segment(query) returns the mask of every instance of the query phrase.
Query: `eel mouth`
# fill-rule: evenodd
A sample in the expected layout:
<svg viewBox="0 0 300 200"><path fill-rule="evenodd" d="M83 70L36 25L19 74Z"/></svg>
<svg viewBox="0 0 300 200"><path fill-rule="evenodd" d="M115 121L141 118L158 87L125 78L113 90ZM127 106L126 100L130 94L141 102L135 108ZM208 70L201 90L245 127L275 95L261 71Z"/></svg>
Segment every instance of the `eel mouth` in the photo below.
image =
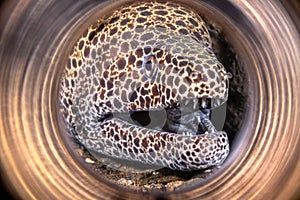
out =
<svg viewBox="0 0 300 200"><path fill-rule="evenodd" d="M114 113L112 116L123 120L134 125L141 126L148 129L152 129L161 131L166 132L179 134L188 136L192 136L209 133L213 133L217 132L217 131L211 120L211 110L223 104L226 100L222 99L210 98L195 98L191 99L187 99L176 102L167 107L161 109L141 111L131 111L128 113Z"/></svg>

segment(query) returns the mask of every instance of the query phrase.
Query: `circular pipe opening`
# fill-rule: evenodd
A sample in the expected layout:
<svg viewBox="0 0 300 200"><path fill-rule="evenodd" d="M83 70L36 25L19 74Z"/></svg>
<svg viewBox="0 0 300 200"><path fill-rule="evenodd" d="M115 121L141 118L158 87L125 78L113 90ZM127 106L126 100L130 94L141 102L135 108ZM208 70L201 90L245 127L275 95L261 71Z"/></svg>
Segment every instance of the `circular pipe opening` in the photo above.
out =
<svg viewBox="0 0 300 200"><path fill-rule="evenodd" d="M230 43L223 31L223 24L230 30L232 25L229 18L222 18L222 21L215 17L217 13L222 16L221 11L209 4L204 3L186 2L178 2L181 4L194 8L197 13L204 19L208 28L212 41L213 50L220 62L225 66L226 70L233 75L229 82L229 95L227 103L223 106L212 111L212 121L222 130L223 126L228 135L230 142L231 152L236 152L235 135L241 135L237 138L243 137L240 130L243 125L243 121L248 95L248 79L246 71L243 67L243 63L239 59L234 48ZM157 171L152 170L142 173L123 172L121 166L119 170L114 169L116 163L106 157L101 156L101 160L99 162L100 157L95 152L86 150L83 146L76 142L73 137L66 136L67 131L63 123L60 132L75 159L79 161L91 174L100 180L104 178L118 184L120 186L127 186L127 188L140 191L153 192L178 190L181 184L183 189L188 190L189 185L194 186L204 184L218 175L226 168L226 165L215 168L211 168L207 170L201 170L189 172L174 171L168 169L164 169ZM59 67L66 66L67 56L65 49L73 49L72 44L74 45L80 36L92 23L116 9L130 3L130 1L117 4L113 5L95 7L89 11L87 15L76 20L76 23L70 24L69 33L73 38L68 38L68 43L62 41L61 44L68 44L67 48L63 47L65 59L60 59ZM107 167L106 163L110 164L112 162L111 167ZM234 157L230 154L229 158L234 159ZM58 121L62 121L61 115ZM62 55L59 51L57 55ZM99 10L95 13L93 10Z"/></svg>
<svg viewBox="0 0 300 200"><path fill-rule="evenodd" d="M225 1L191 1L183 3L193 8L206 18L209 23L217 26L216 30L221 30L233 50L229 47L220 50L220 58L229 56L224 51L233 56L235 62L223 63L232 74L225 129L231 139L231 152L225 163L218 169L213 169L211 173L202 173L198 180L190 181L187 187L167 193L141 193L148 198L190 199L205 198L224 199L255 198L260 199L289 198L296 197L299 186L299 134L299 80L300 72L298 66L300 56L299 47L299 30L292 19L297 20L280 2L254 1L249 2ZM1 71L0 75L1 85L0 89L1 111L0 128L1 132L0 147L3 157L1 155L1 166L14 191L24 198L41 198L46 196L53 199L62 198L66 199L83 198L121 198L140 199L142 194L118 186L108 181L74 152L76 147L64 133L65 126L61 121L57 103L60 79L69 54L80 33L87 27L82 24L91 24L105 13L109 13L117 7L129 4L132 1L111 2L107 1L99 2L90 1L82 2L63 2L54 0L49 3L25 1L8 7L1 18L1 42L0 53ZM210 35L214 35L215 30L212 26ZM237 127L237 132L233 131Z"/></svg>

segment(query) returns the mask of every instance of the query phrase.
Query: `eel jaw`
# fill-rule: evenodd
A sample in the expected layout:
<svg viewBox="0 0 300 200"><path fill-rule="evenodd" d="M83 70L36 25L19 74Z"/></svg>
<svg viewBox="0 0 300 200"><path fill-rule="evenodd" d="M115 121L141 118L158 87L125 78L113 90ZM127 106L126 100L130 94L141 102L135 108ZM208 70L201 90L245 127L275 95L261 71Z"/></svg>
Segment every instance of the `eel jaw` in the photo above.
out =
<svg viewBox="0 0 300 200"><path fill-rule="evenodd" d="M195 98L193 99L189 99L183 100L172 105L166 108L167 116L167 124L166 122L168 132L174 132L182 135L193 136L202 134L213 133L217 132L216 128L215 128L210 119L211 113L211 109L214 109L213 105L217 102L219 107L219 103L224 101L221 98L221 100L209 98Z"/></svg>
<svg viewBox="0 0 300 200"><path fill-rule="evenodd" d="M213 102L225 102L221 99L222 100L207 98L195 98L193 99L187 99L176 102L171 105L161 109L155 110L144 111L140 111L125 113L114 113L113 116L128 122L134 125L138 125L149 129L153 129L165 132L174 133L182 135L190 136L194 136L202 134L213 133L217 132L216 128L215 128L210 119L211 113L211 109L214 109ZM159 124L155 124L154 126L144 125L144 121L147 117L149 121L150 120L162 122ZM158 117L161 120L157 120Z"/></svg>

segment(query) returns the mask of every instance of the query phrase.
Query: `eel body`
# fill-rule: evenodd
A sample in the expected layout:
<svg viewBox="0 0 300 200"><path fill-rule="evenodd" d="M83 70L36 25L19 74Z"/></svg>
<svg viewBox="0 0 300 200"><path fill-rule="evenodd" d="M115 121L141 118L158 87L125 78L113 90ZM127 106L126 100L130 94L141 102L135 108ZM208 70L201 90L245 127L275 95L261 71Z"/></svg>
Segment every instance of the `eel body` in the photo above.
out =
<svg viewBox="0 0 300 200"><path fill-rule="evenodd" d="M65 121L75 138L86 148L112 157L141 162L146 164L157 165L179 170L192 170L210 167L223 163L229 153L229 145L227 135L224 131L216 131L204 113L205 110L212 109L226 102L228 94L228 75L222 64L218 61L212 50L210 36L201 17L191 9L177 4L171 3L145 2L147 3L136 3L117 10L107 17L101 19L92 25L83 33L71 52L67 66L61 82L60 100ZM182 102L193 105L193 115L186 115L184 119L195 119L208 129L200 133L185 127L185 131L169 131L147 128L116 117L116 113L124 113L178 108ZM169 127L180 127L179 122L171 114L171 121L175 124Z"/></svg>

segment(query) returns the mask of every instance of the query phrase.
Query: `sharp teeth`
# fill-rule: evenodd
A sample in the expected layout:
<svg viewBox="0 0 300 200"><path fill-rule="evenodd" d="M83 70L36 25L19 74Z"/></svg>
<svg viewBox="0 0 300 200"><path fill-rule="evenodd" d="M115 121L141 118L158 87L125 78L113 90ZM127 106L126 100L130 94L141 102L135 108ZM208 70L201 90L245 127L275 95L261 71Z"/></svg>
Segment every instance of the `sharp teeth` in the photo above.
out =
<svg viewBox="0 0 300 200"><path fill-rule="evenodd" d="M196 110L198 102L197 103L197 99L193 99L193 109Z"/></svg>
<svg viewBox="0 0 300 200"><path fill-rule="evenodd" d="M185 132L180 133L184 136L193 136L195 134L185 131L187 132Z"/></svg>
<svg viewBox="0 0 300 200"><path fill-rule="evenodd" d="M199 116L196 117L198 123L202 122L201 121L201 117Z"/></svg>
<svg viewBox="0 0 300 200"><path fill-rule="evenodd" d="M185 101L185 105L186 107L189 103L189 101Z"/></svg>
<svg viewBox="0 0 300 200"><path fill-rule="evenodd" d="M204 100L202 100L201 106L202 108L206 108L207 106L206 101Z"/></svg>

